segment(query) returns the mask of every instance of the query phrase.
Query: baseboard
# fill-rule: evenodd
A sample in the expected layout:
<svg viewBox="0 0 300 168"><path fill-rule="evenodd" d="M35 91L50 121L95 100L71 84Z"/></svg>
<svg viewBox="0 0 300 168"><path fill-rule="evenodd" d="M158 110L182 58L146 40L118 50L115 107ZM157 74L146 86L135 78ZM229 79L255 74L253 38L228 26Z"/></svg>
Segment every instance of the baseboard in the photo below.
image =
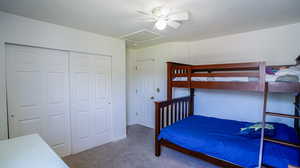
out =
<svg viewBox="0 0 300 168"><path fill-rule="evenodd" d="M113 138L112 142L113 140L113 142L118 141L124 139L128 138L127 137L126 133L125 135L118 137Z"/></svg>
<svg viewBox="0 0 300 168"><path fill-rule="evenodd" d="M127 122L127 126L129 126L134 125L139 123L136 122Z"/></svg>

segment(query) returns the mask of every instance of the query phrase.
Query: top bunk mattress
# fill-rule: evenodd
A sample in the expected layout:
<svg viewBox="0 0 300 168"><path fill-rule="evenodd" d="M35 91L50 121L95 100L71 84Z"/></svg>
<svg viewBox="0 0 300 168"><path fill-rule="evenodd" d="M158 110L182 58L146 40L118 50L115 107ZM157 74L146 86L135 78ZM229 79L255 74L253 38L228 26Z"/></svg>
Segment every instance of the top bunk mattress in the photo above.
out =
<svg viewBox="0 0 300 168"><path fill-rule="evenodd" d="M191 80L194 81L203 81L201 82L209 81L226 82L257 82L258 80L258 78L252 77L192 77ZM266 82L276 82L279 76L273 75L266 75ZM187 81L188 78L186 77L177 77L172 80L174 81ZM297 81L292 81L295 82L300 82L298 78Z"/></svg>
<svg viewBox="0 0 300 168"><path fill-rule="evenodd" d="M177 122L167 127L162 129L160 134L159 139L163 139L190 150L203 153L210 156L214 157L245 167L253 168L258 166L260 139L258 138L252 138L241 136L239 133L240 129L252 123L208 117L200 116L191 116L183 120ZM269 142L264 142L264 158L263 163L270 166L281 168L287 168L289 164L297 166L300 166L300 151L294 148L289 147ZM300 142L294 129L283 124L275 123L276 129L276 135L272 138L286 141L298 144Z"/></svg>
<svg viewBox="0 0 300 168"><path fill-rule="evenodd" d="M191 80L194 81L210 81L227 82L257 82L258 80L258 78L252 77L191 77ZM266 81L269 82L276 82L279 76L273 75L266 75ZM173 78L173 81L187 81L188 78L186 77L177 77ZM296 82L300 82L298 78L298 81L294 81Z"/></svg>
<svg viewBox="0 0 300 168"><path fill-rule="evenodd" d="M296 65L298 66L291 66L291 67L278 70L269 72L271 70L267 70L266 68L266 73L265 77L266 82L300 82L300 65ZM229 82L256 82L260 79L256 77L191 77L191 81L210 81ZM172 79L174 80L172 81L188 81L188 78L186 77L176 77Z"/></svg>

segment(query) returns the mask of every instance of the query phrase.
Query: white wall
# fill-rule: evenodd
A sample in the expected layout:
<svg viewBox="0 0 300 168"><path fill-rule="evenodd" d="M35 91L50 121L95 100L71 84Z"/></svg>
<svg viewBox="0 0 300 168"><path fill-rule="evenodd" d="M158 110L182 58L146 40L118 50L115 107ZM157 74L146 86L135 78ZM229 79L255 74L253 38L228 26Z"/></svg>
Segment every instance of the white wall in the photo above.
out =
<svg viewBox="0 0 300 168"><path fill-rule="evenodd" d="M136 54L136 51L134 50L126 50L126 57L127 55L126 64L126 70L127 76L126 85L126 95L127 99L126 100L127 108L126 112L130 111L130 113L127 113L127 124L130 125L137 123L137 119L135 116L135 107L136 103L135 98L135 84L134 79L135 75L133 75L134 74L134 66ZM133 74L131 75L128 75L129 74Z"/></svg>
<svg viewBox="0 0 300 168"><path fill-rule="evenodd" d="M0 139L3 139L7 138L6 104L5 73L5 51L4 49L5 43L11 43L56 49L102 54L112 56L112 100L113 122L113 135L115 140L126 137L126 101L125 103L126 94L125 79L126 81L125 46L125 41L82 31L35 20L0 12L0 91Z"/></svg>
<svg viewBox="0 0 300 168"><path fill-rule="evenodd" d="M132 61L131 66L134 66L134 60L139 57L143 57L146 55L153 55L156 59L157 68L161 70L157 78L161 92L159 99L162 100L166 98L166 61L171 61L194 64L227 63L257 61L266 61L268 65L281 64L294 64L294 58L300 54L300 24L289 25L250 32L191 42L180 42L168 43L141 49L132 50L128 53L136 53L133 55L128 54L128 58ZM225 91L219 90L204 90L196 89L195 110L196 114L200 114L209 116L246 121L259 121L261 118L262 94L251 92ZM293 96L288 94L272 94L269 106L270 111L286 113L293 112ZM128 114L128 124L139 123L135 119L135 115L133 115L135 109L129 109ZM292 120L286 119L272 118L273 121L283 122L291 124ZM175 96L186 94L186 89L176 89ZM133 80L134 73L129 72L129 80ZM135 103L128 99L130 105ZM130 84L129 88L135 86ZM134 81L129 82L134 84ZM132 99L132 96L127 98Z"/></svg>

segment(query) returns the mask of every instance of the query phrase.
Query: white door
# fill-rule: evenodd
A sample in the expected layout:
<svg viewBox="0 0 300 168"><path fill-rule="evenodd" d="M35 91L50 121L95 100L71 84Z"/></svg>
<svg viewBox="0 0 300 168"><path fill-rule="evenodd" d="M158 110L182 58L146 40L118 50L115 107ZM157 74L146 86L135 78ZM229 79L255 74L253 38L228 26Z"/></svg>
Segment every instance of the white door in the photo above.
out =
<svg viewBox="0 0 300 168"><path fill-rule="evenodd" d="M61 51L37 48L21 46L6 45L7 75L7 90L8 106L9 128L9 137L11 138L31 134L38 133L59 155L64 156L70 154L70 140L69 107L69 100L68 63L68 53Z"/></svg>
<svg viewBox="0 0 300 168"><path fill-rule="evenodd" d="M72 136L72 153L74 154L111 141L111 92L111 58L105 56L85 54L72 52L70 58L71 87L71 114Z"/></svg>
<svg viewBox="0 0 300 168"><path fill-rule="evenodd" d="M137 60L136 73L137 77L136 79L137 85L137 89L136 91L138 104L137 102L137 111L138 119L140 124L151 128L154 128L154 104L156 92L155 83L155 64L154 59L146 59L144 60Z"/></svg>

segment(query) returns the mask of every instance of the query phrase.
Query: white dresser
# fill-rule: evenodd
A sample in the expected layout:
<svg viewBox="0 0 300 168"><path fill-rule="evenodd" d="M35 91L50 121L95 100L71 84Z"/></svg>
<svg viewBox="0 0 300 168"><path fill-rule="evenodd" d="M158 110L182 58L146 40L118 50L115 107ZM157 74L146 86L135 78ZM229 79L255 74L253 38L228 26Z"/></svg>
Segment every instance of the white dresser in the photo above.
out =
<svg viewBox="0 0 300 168"><path fill-rule="evenodd" d="M43 141L41 137L36 134L33 135L24 136L11 139L5 140L0 141L0 167L3 168L69 168L58 155Z"/></svg>

